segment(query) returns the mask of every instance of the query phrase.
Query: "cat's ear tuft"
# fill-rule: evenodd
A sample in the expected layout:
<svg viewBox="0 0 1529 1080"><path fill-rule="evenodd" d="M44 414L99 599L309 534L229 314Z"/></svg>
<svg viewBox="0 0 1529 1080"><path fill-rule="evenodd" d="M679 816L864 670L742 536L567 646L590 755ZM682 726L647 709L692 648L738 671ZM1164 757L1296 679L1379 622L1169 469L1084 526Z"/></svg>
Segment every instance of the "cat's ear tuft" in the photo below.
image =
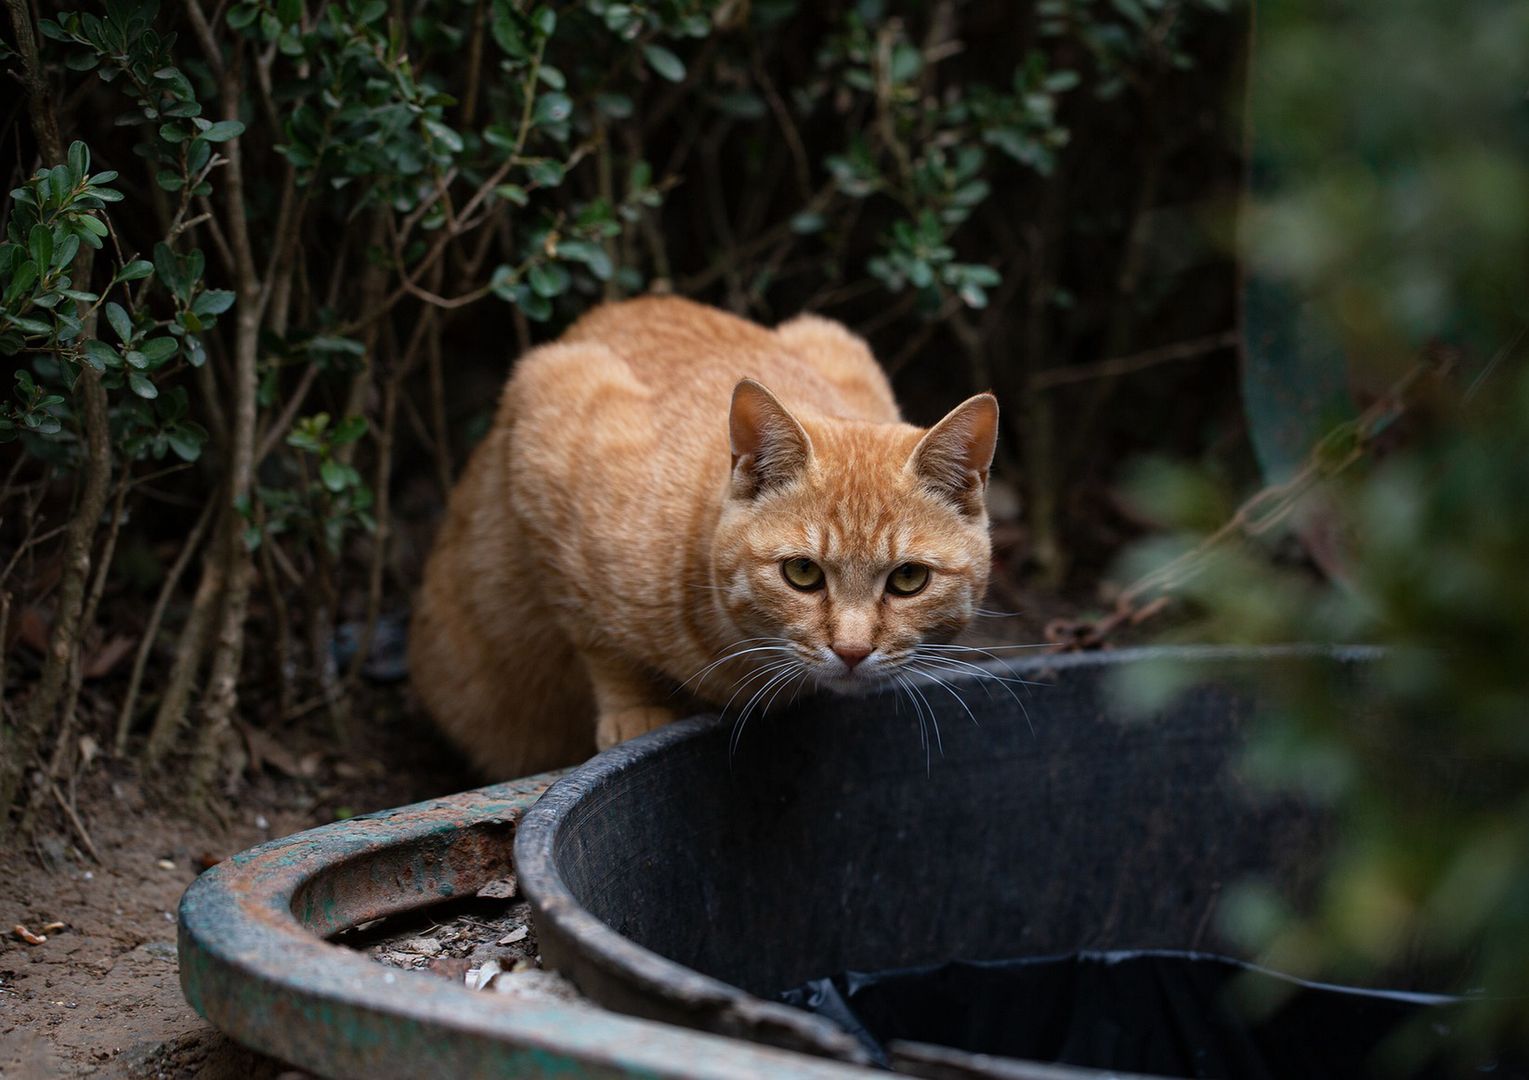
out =
<svg viewBox="0 0 1529 1080"><path fill-rule="evenodd" d="M753 379L743 379L734 388L729 418L729 430L732 459L732 494L739 498L751 498L768 489L790 482L804 471L811 457L811 441L802 426L770 391Z"/></svg>
<svg viewBox="0 0 1529 1080"><path fill-rule="evenodd" d="M971 397L955 408L924 435L910 456L908 466L928 488L950 499L968 516L978 516L984 508L984 494L996 444L998 425L998 407L996 399L990 392Z"/></svg>

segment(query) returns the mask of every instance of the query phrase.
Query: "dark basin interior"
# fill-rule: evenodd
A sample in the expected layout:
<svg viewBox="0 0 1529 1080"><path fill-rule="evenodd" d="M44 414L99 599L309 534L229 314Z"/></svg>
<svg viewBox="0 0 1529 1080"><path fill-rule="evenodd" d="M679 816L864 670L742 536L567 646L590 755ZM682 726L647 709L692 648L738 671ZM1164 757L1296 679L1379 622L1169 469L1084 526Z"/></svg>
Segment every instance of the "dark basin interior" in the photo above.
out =
<svg viewBox="0 0 1529 1080"><path fill-rule="evenodd" d="M541 935L545 960L606 1006L650 1017L857 1060L857 1048L824 1020L765 1001L784 989L845 970L876 971L952 960L1039 956L1085 950L1184 949L1238 955L1233 943L1218 938L1217 908L1229 886L1257 875L1297 902L1310 890L1327 829L1319 813L1290 799L1270 797L1238 775L1238 754L1257 695L1229 688L1232 669L1278 679L1288 654L1205 650L1194 655L1217 674L1161 715L1128 721L1114 714L1105 684L1113 667L1153 658L1132 652L1033 661L992 670L1045 685L1012 688L1024 703L1023 713L1005 684L956 683L972 717L940 686L922 688L940 721L939 744L927 762L915 710L905 697L819 698L782 715L751 721L734 755L729 754L730 727L707 717L684 722L609 751L555 785L526 816L517 835L516 862ZM1331 655L1341 678L1364 678L1365 653Z"/></svg>

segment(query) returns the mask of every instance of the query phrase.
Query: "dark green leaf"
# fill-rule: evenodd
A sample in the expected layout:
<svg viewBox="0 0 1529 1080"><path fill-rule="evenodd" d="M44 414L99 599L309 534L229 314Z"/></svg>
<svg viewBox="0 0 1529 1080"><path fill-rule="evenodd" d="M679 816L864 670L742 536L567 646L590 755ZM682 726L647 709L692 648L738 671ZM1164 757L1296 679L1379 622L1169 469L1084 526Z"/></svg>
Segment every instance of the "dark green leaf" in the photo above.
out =
<svg viewBox="0 0 1529 1080"><path fill-rule="evenodd" d="M160 337L147 340L140 346L140 350L152 366L157 366L175 354L179 349L178 343L171 337Z"/></svg>
<svg viewBox="0 0 1529 1080"><path fill-rule="evenodd" d="M122 343L126 344L130 342L133 336L132 322L125 309L115 302L108 302L105 306L105 312L107 320L114 330Z"/></svg>
<svg viewBox="0 0 1529 1080"><path fill-rule="evenodd" d="M28 248L33 262L40 268L51 267L53 254L53 240L52 231L47 225L37 224L31 228L28 239Z"/></svg>
<svg viewBox="0 0 1529 1080"><path fill-rule="evenodd" d="M574 240L560 242L557 247L558 257L585 264L596 278L602 281L609 280L613 272L611 259L603 246L593 242Z"/></svg>
<svg viewBox="0 0 1529 1080"><path fill-rule="evenodd" d="M53 333L54 326L46 322L32 318L12 315L8 317L10 323L24 332L35 335L49 335Z"/></svg>
<svg viewBox="0 0 1529 1080"><path fill-rule="evenodd" d="M678 56L664 47L654 44L643 46L643 55L655 72L668 81L679 82L684 79L686 72L685 66Z"/></svg>
<svg viewBox="0 0 1529 1080"><path fill-rule="evenodd" d="M71 232L64 234L61 240L56 239L53 257L53 268L62 268L71 264L80 247L80 240L78 236Z"/></svg>
<svg viewBox="0 0 1529 1080"><path fill-rule="evenodd" d="M567 120L572 112L572 101L566 94L554 91L545 94L538 98L534 111L535 122L540 125L559 123Z"/></svg>
<svg viewBox="0 0 1529 1080"><path fill-rule="evenodd" d="M156 244L153 250L153 267L163 284L173 290L177 290L184 284L175 254L167 244L161 242Z"/></svg>
<svg viewBox="0 0 1529 1080"><path fill-rule="evenodd" d="M14 303L18 299L29 294L38 277L38 266L30 260L23 260L14 270L10 284L5 289L3 299L6 304Z"/></svg>
<svg viewBox="0 0 1529 1080"><path fill-rule="evenodd" d="M321 479L324 485L330 492L337 493L345 489L349 480L348 471L343 464L332 459L327 459L321 464L320 471Z"/></svg>
<svg viewBox="0 0 1529 1080"><path fill-rule="evenodd" d="M260 9L257 3L240 3L231 8L226 18L227 25L233 29L240 30L249 26L260 16Z"/></svg>
<svg viewBox="0 0 1529 1080"><path fill-rule="evenodd" d="M192 306L192 311L199 316L215 316L228 310L233 304L237 296L232 290L208 290L198 295Z"/></svg>
<svg viewBox="0 0 1529 1080"><path fill-rule="evenodd" d="M334 430L331 441L335 445L342 445L354 442L366 432L368 424L365 418L358 416L350 416L341 421Z"/></svg>
<svg viewBox="0 0 1529 1080"><path fill-rule="evenodd" d="M227 141L243 134L245 126L242 122L234 120L223 120L212 124L209 128L201 133L200 137L208 142L215 143Z"/></svg>
<svg viewBox="0 0 1529 1080"><path fill-rule="evenodd" d="M166 436L173 451L184 461L191 462L198 460L200 456L207 437L206 432L197 425L186 423L176 425L166 431Z"/></svg>
<svg viewBox="0 0 1529 1080"><path fill-rule="evenodd" d="M98 371L104 371L110 368L115 369L123 366L123 360L120 354L108 344L97 339L90 339L85 342L83 350L85 358L90 365Z"/></svg>
<svg viewBox="0 0 1529 1080"><path fill-rule="evenodd" d="M151 380L139 371L128 372L127 379L127 384L134 393L145 399L152 399L158 396L158 391Z"/></svg>
<svg viewBox="0 0 1529 1080"><path fill-rule="evenodd" d="M534 183L543 187L555 187L561 184L564 177L564 167L560 162L549 160L541 160L527 164L527 172Z"/></svg>
<svg viewBox="0 0 1529 1080"><path fill-rule="evenodd" d="M566 290L570 282L570 276L566 268L556 263L535 263L529 268L528 281L536 295L549 298L557 296Z"/></svg>
<svg viewBox="0 0 1529 1080"><path fill-rule="evenodd" d="M140 259L127 263L116 276L116 280L120 282L139 280L147 277L154 273L155 267L153 263Z"/></svg>
<svg viewBox="0 0 1529 1080"><path fill-rule="evenodd" d="M431 119L425 119L423 125L433 138L438 141L453 153L460 153L464 148L463 140L457 132L441 122Z"/></svg>

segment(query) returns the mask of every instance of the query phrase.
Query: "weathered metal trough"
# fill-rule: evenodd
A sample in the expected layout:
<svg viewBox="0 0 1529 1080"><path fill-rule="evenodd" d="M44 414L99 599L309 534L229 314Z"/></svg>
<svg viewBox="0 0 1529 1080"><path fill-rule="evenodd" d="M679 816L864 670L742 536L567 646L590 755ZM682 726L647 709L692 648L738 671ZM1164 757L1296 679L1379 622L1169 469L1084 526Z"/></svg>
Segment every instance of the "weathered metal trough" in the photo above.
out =
<svg viewBox="0 0 1529 1080"><path fill-rule="evenodd" d="M1297 897L1309 888L1325 825L1308 807L1253 794L1235 769L1251 702L1216 677L1160 716L1122 723L1103 689L1111 669L1163 656L1128 652L991 665L991 673L1044 685L956 681L964 705L942 687L925 684L919 709L937 715L928 760L910 698L822 699L751 725L731 755L728 730L709 717L685 721L610 751L564 777L540 776L338 823L258 847L210 870L188 889L180 910L181 980L189 1001L206 1018L241 1042L323 1075L347 1077L535 1075L703 1077L868 1076L863 1049L826 1020L768 1000L804 980L849 969L878 970L959 957L1025 956L1081 949L1166 948L1236 951L1217 937L1216 909L1224 888L1254 873ZM471 990L426 974L390 969L325 939L361 922L467 895L509 871L512 848L548 967L563 971L599 1008L526 1002ZM1101 1075L1085 1070L907 1045L896 1048L897 1067L929 1076L979 1075L1051 1080ZM1193 657L1219 671L1278 668L1279 655L1200 649ZM1364 666L1360 653L1332 658L1345 671Z"/></svg>

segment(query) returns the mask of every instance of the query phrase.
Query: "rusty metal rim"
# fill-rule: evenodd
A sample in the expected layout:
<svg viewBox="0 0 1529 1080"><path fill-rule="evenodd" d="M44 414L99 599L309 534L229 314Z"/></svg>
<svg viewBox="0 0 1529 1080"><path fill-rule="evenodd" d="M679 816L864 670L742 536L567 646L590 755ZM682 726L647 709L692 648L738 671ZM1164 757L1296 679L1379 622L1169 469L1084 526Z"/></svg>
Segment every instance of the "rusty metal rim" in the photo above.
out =
<svg viewBox="0 0 1529 1080"><path fill-rule="evenodd" d="M556 777L547 774L337 823L261 845L208 870L187 889L179 909L180 982L189 1003L207 1020L242 1043L296 1065L332 1077L645 1076L695 1080L738 1080L769 1075L840 1078L870 1075L863 1069L575 1005L535 1003L467 989L426 973L390 969L320 937L385 913L408 910L472 892L508 868L508 837L523 812Z"/></svg>

